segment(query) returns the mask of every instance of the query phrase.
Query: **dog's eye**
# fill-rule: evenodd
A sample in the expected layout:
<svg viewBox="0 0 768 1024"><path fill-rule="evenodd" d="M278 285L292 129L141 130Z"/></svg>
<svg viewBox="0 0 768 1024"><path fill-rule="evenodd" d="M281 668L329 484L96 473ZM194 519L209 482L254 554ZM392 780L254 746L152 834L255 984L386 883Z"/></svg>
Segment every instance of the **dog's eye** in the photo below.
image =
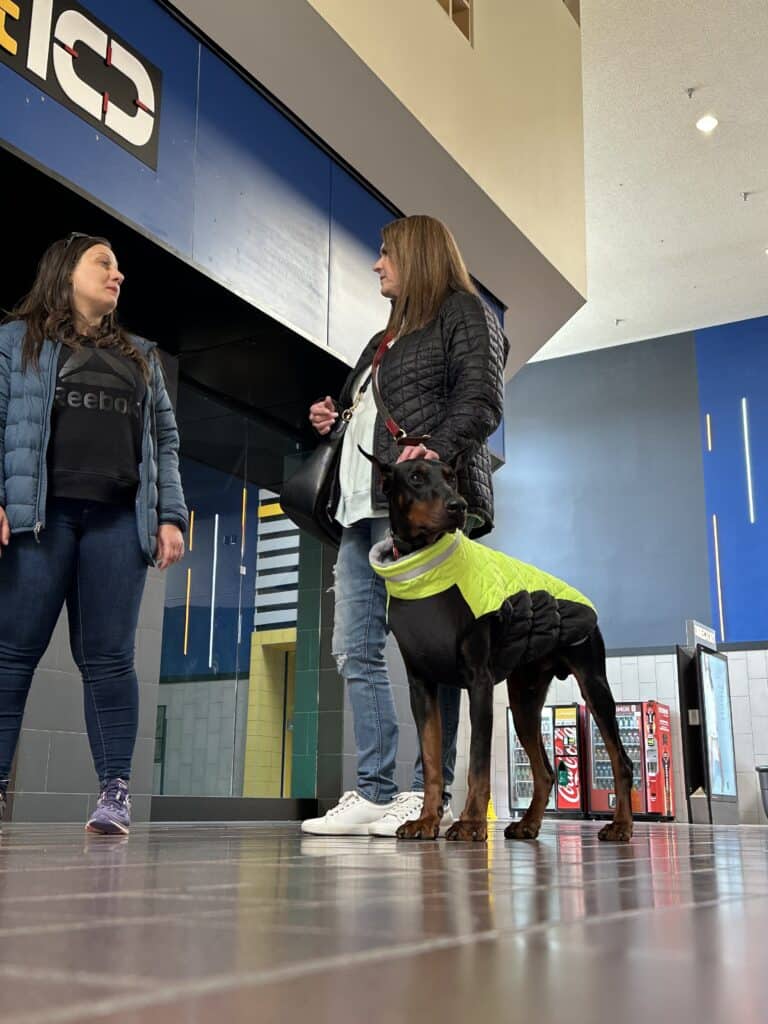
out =
<svg viewBox="0 0 768 1024"><path fill-rule="evenodd" d="M418 485L421 484L423 479L421 473L417 472L412 472L409 477L410 483Z"/></svg>

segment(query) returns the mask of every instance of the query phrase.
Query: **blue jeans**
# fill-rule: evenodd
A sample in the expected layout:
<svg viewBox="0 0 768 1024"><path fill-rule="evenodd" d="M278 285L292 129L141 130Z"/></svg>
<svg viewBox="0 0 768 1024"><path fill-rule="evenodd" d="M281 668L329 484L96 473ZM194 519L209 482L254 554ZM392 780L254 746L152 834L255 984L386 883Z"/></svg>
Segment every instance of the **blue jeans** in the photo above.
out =
<svg viewBox="0 0 768 1024"><path fill-rule="evenodd" d="M138 725L138 685L134 665L135 636L147 568L139 544L134 507L66 499L52 499L47 505L47 523L38 543L30 532L13 537L0 558L0 788L6 787L32 676L47 647L65 601L67 606L72 654L83 676L86 726L96 772L101 783L116 776L128 781Z"/></svg>
<svg viewBox="0 0 768 1024"><path fill-rule="evenodd" d="M339 671L346 683L351 704L358 759L358 792L370 802L389 803L397 793L395 773L398 738L398 724L384 654L387 633L385 584L370 568L368 556L371 547L386 536L390 525L387 517L363 520L344 529L335 570L335 613L332 650ZM460 689L440 686L439 699L442 721L442 756L445 802L449 801L454 774L460 702ZM414 770L413 791L424 791L422 761L419 753Z"/></svg>

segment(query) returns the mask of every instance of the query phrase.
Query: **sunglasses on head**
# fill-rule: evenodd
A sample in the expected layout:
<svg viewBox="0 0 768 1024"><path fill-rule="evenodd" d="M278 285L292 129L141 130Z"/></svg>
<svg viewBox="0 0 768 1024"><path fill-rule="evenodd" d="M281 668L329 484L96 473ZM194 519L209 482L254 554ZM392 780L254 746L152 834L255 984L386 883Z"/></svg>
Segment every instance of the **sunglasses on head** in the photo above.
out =
<svg viewBox="0 0 768 1024"><path fill-rule="evenodd" d="M72 242L79 238L95 238L91 234L74 231L69 234L65 240L65 249L69 247Z"/></svg>

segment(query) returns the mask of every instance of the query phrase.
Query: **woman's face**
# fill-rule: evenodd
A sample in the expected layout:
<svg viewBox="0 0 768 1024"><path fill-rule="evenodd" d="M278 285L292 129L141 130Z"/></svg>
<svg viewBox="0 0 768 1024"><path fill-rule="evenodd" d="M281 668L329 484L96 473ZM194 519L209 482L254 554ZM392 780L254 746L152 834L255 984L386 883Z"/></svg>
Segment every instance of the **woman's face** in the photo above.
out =
<svg viewBox="0 0 768 1024"><path fill-rule="evenodd" d="M387 298L394 299L398 297L400 292L400 284L399 273L393 259L388 253L386 247L382 244L380 251L379 257L373 267L373 271L379 275L380 281L380 290L382 295Z"/></svg>
<svg viewBox="0 0 768 1024"><path fill-rule="evenodd" d="M124 275L119 271L116 257L110 248L102 244L95 244L84 252L76 265L72 275L72 293L75 310L91 324L98 323L104 316L113 312L116 308Z"/></svg>

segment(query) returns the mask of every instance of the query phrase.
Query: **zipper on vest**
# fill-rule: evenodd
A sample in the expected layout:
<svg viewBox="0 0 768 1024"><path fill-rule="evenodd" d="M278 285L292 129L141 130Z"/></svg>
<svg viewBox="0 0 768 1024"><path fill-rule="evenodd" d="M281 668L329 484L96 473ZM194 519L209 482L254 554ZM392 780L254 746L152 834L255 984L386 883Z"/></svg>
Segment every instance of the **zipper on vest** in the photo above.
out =
<svg viewBox="0 0 768 1024"><path fill-rule="evenodd" d="M61 343L53 342L53 353L48 375L48 390L45 396L43 419L41 425L41 449L39 467L39 481L42 481L46 465L47 447L50 440L51 420L51 413L53 404L55 376L58 368L58 359ZM36 506L36 514L37 518L33 531L35 539L39 544L40 531L44 528L42 518L41 485L39 485ZM48 436L43 444L42 442L47 432Z"/></svg>

